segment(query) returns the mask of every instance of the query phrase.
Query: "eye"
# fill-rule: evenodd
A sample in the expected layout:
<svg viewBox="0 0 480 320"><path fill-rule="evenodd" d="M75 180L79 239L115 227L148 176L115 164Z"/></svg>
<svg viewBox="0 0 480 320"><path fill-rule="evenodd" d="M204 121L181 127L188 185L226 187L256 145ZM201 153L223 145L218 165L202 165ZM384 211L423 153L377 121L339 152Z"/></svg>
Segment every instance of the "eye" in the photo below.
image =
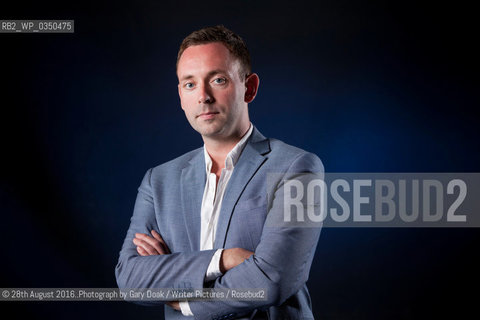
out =
<svg viewBox="0 0 480 320"><path fill-rule="evenodd" d="M226 82L226 78L220 77L218 78L216 78L212 81L216 84L225 84Z"/></svg>
<svg viewBox="0 0 480 320"><path fill-rule="evenodd" d="M194 88L194 84L192 82L188 82L184 84L184 86L186 89L190 89Z"/></svg>

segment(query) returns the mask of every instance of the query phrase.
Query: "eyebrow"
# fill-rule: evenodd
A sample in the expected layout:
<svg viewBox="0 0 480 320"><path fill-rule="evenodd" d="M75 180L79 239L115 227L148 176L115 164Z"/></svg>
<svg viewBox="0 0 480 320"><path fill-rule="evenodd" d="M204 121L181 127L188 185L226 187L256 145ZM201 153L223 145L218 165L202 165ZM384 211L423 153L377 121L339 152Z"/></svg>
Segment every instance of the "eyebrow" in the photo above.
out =
<svg viewBox="0 0 480 320"><path fill-rule="evenodd" d="M220 69L216 69L209 72L208 71L207 78L214 76L214 75L222 73L222 74L226 74L228 73L224 70ZM188 75L188 74L184 76L179 80L182 81L194 78L194 76L192 75Z"/></svg>

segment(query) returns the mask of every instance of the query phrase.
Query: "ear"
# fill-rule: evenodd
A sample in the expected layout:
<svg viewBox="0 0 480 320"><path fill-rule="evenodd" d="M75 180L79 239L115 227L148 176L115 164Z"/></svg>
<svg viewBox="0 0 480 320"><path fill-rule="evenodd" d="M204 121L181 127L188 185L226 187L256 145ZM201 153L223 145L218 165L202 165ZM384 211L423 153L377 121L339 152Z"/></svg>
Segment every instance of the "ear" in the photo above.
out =
<svg viewBox="0 0 480 320"><path fill-rule="evenodd" d="M245 84L246 89L245 94L244 100L247 104L253 101L257 93L259 85L259 78L257 74L253 73L246 77Z"/></svg>
<svg viewBox="0 0 480 320"><path fill-rule="evenodd" d="M182 101L181 97L182 99L181 92L181 87L179 83L177 87L178 89L178 93L180 100L180 105L182 109L183 110L184 110L183 105L181 102L182 102Z"/></svg>

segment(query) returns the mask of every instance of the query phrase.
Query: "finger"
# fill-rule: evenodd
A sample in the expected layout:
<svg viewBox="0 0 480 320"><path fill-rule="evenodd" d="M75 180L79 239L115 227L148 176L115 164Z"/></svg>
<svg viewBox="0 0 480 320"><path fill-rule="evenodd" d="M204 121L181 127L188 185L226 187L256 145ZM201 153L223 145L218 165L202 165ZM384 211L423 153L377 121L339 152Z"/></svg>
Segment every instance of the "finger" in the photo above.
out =
<svg viewBox="0 0 480 320"><path fill-rule="evenodd" d="M148 256L148 254L142 247L138 246L135 248L137 248L137 252L142 256Z"/></svg>
<svg viewBox="0 0 480 320"><path fill-rule="evenodd" d="M151 237L147 235L143 234L138 234L137 239L139 239L147 243L152 247L159 253L157 254L166 254L166 251L162 245L158 240Z"/></svg>
<svg viewBox="0 0 480 320"><path fill-rule="evenodd" d="M138 247L142 253L146 253L146 255L155 255L158 253L155 253L149 245L141 240L140 240L136 238L132 240L134 241L133 242L137 247L137 251L139 251Z"/></svg>
<svg viewBox="0 0 480 320"><path fill-rule="evenodd" d="M151 232L151 233L155 239L156 239L161 242L167 253L170 253L170 251L167 245L159 233L152 229Z"/></svg>
<svg viewBox="0 0 480 320"><path fill-rule="evenodd" d="M179 311L181 310L179 305L179 301L168 301L170 302L165 303L169 306L174 309Z"/></svg>
<svg viewBox="0 0 480 320"><path fill-rule="evenodd" d="M164 242L163 239L159 233L153 229L152 228L151 233L153 236L155 238L161 242L163 243Z"/></svg>
<svg viewBox="0 0 480 320"><path fill-rule="evenodd" d="M164 249L159 241L145 234L137 233L136 236L136 238L146 243L151 247L155 249L158 253L155 254L166 254L166 250Z"/></svg>
<svg viewBox="0 0 480 320"><path fill-rule="evenodd" d="M148 254L149 255L159 255L160 253L153 247L150 244L143 240L138 238L134 238L133 241L135 245L143 248Z"/></svg>

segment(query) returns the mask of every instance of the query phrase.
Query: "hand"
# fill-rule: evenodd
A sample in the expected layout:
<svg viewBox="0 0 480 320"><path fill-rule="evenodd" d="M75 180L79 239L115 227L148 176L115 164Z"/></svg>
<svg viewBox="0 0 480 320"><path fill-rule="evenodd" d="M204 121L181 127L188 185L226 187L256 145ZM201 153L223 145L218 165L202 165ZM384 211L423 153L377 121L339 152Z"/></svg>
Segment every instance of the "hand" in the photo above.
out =
<svg viewBox="0 0 480 320"><path fill-rule="evenodd" d="M220 272L224 273L240 264L250 257L254 252L241 248L233 248L229 249L224 249L221 256L220 261Z"/></svg>
<svg viewBox="0 0 480 320"><path fill-rule="evenodd" d="M179 306L179 301L170 301L165 303L167 304L167 305L174 309L178 311L181 311L180 304Z"/></svg>
<svg viewBox="0 0 480 320"><path fill-rule="evenodd" d="M137 247L137 251L141 256L158 255L170 254L171 252L159 233L154 230L150 230L153 237L142 233L136 233L133 242Z"/></svg>

